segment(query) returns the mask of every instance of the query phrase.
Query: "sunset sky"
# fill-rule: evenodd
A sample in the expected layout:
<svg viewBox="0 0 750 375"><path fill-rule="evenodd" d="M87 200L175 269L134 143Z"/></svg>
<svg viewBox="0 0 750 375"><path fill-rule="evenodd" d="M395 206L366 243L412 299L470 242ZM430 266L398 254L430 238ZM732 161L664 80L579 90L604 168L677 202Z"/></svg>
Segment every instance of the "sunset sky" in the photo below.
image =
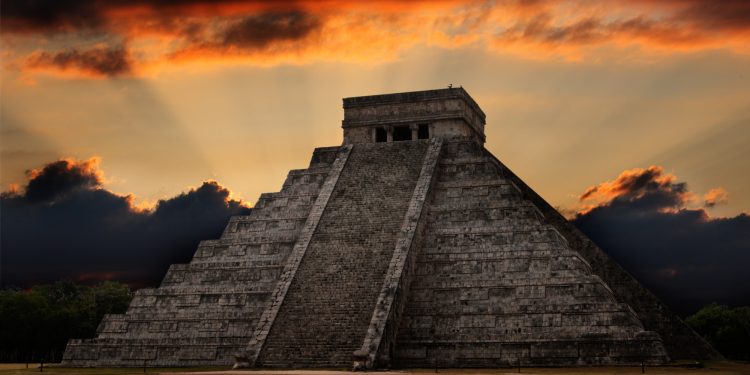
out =
<svg viewBox="0 0 750 375"><path fill-rule="evenodd" d="M506 1L299 1L117 0L33 1L7 0L2 2L2 110L0 183L5 194L20 194L45 165L63 159L94 177L90 186L126 198L131 210L154 210L159 199L169 199L211 180L226 197L252 205L261 192L278 191L289 169L305 168L315 147L341 144L342 97L439 88L462 85L487 113L487 148L553 205L569 215L584 213L619 196L621 179L648 172L658 185L688 183L675 209L703 211L705 220L746 217L750 204L750 1L669 0L599 1L528 0Z"/></svg>

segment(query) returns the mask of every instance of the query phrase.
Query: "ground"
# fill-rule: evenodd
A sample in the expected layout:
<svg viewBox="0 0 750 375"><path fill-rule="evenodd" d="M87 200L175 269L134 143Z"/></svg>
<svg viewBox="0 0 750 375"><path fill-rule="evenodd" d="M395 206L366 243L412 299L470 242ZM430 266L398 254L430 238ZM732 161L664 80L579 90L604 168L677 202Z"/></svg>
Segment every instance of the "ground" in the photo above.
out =
<svg viewBox="0 0 750 375"><path fill-rule="evenodd" d="M155 374L168 373L172 375L185 375L189 374L210 375L241 375L245 374L252 375L347 375L351 372L336 370L265 370L233 371L223 368L211 367L213 368L147 368L145 372ZM724 362L708 362L701 368L671 366L669 367L648 367L644 370L648 374L675 375L679 374L696 375L750 375L750 363ZM558 374L567 375L574 374L597 375L641 374L641 367L580 367L576 368L522 368L520 372L527 374ZM145 373L143 368L98 368L94 369L74 368L65 368L45 365L44 373L54 375L80 374L85 375L113 375L140 374ZM437 373L441 375L489 375L518 374L518 369L474 369L470 370L454 369L440 369ZM39 364L30 364L27 370L25 364L0 364L0 375L11 375L36 373L40 372ZM377 371L378 375L420 375L435 374L435 369L415 369L400 371Z"/></svg>

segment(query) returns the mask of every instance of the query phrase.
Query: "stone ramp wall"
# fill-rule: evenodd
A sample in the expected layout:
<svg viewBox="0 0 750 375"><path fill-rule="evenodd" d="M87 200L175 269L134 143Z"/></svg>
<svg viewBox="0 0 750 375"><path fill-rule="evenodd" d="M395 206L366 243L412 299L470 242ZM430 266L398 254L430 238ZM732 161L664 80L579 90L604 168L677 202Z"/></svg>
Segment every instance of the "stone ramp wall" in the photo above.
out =
<svg viewBox="0 0 750 375"><path fill-rule="evenodd" d="M516 185L503 177L502 172L485 154L481 146L472 142L448 142L444 146L427 218L427 226L418 255L408 301L398 334L395 365L406 367L486 367L528 365L567 365L651 362L660 363L667 360L660 338L652 332L646 332L634 312L615 298L611 291L592 271L587 261L569 247L567 242L532 203L525 200Z"/></svg>
<svg viewBox="0 0 750 375"><path fill-rule="evenodd" d="M260 315L266 307L270 293L274 289L282 269L320 189L340 148L316 148L309 168L290 172L280 192L262 195L249 216L232 217L220 239L202 241L190 263L171 265L159 288L138 290L126 313L105 316L98 329L97 338L88 340L70 340L62 364L69 366L175 366L228 365L234 363L234 354L245 347Z"/></svg>
<svg viewBox="0 0 750 375"><path fill-rule="evenodd" d="M395 242L422 166L423 159L428 145L427 141L360 144L354 145L345 168L342 172L305 254L254 365L272 367L351 367L353 354L363 342L395 246Z"/></svg>
<svg viewBox="0 0 750 375"><path fill-rule="evenodd" d="M646 329L658 333L663 340L669 357L674 360L721 359L721 355L698 334L689 327L651 292L643 286L592 241L580 231L495 157L485 150L485 154L492 159L492 163L503 169L506 178L518 186L524 198L535 205L545 217L547 222L561 233L569 243L591 266L595 274L601 278L610 287L617 299L629 305L635 311Z"/></svg>

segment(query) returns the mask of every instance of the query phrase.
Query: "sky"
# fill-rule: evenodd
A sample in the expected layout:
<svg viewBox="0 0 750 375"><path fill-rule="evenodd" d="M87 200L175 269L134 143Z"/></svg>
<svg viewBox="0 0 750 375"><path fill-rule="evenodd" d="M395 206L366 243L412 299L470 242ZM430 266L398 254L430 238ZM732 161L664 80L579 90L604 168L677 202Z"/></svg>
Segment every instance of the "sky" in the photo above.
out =
<svg viewBox="0 0 750 375"><path fill-rule="evenodd" d="M206 212L206 219L185 224L208 238L219 234L227 218L250 207L261 193L279 190L288 170L306 167L315 147L341 145L342 97L463 86L487 114L487 149L600 243L619 237L630 241L610 243L607 251L666 294L690 284L679 278L708 259L726 259L713 271L690 278L694 283L748 261L747 219L750 200L750 2L694 0L575 1L553 0L480 1L307 1L109 0L32 1L6 0L0 10L0 117L0 184L3 194L0 235L7 281L9 264L23 274L32 266L14 255L27 254L27 261L60 250L51 243L30 244L32 239L69 235L66 252L85 248L78 258L129 251L134 245L159 259L153 269L190 258L198 237L182 243L180 231L173 230L173 241L159 246L131 244L106 251L79 242L96 230L102 244L143 232L139 226L177 228L173 212ZM149 284L160 278L129 272L125 262L101 262L65 273L40 271L37 278L12 281L23 284L72 275L80 279L117 278L136 284ZM688 238L655 238L662 234L641 231L653 220L690 219L695 228L732 227L706 243ZM738 273L727 271L728 279L706 291L700 304L712 298L735 304L750 301L747 289L727 296L716 291L737 282ZM130 222L115 237L99 227L103 217ZM91 209L91 195L98 195L113 210L82 215ZM52 234L40 230L67 214L69 227ZM607 221L624 217L623 204L638 220L628 224ZM660 241L670 243L658 258L649 246ZM633 175L651 183L623 185ZM687 258L683 243L701 248ZM643 204L653 194L672 198Z"/></svg>

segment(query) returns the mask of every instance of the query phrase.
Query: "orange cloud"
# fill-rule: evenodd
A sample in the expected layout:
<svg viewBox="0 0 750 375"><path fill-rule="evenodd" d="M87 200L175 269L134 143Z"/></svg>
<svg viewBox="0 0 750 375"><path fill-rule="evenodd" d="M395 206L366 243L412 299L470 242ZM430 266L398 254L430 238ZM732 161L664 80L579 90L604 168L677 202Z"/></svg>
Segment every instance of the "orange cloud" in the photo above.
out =
<svg viewBox="0 0 750 375"><path fill-rule="evenodd" d="M532 59L559 58L584 61L605 59L611 51L636 49L640 54L654 55L711 49L723 49L742 54L750 53L750 2L734 0L721 1L695 0L585 2L574 0L538 0L409 2L389 1L352 2L348 1L301 1L289 2L184 0L167 3L145 0L125 2L94 2L44 2L29 4L22 2L3 2L2 19L9 38L28 33L77 34L83 42L93 32L109 36L120 44L106 48L90 49L71 47L67 50L39 52L26 61L27 66L104 77L142 73L171 64L210 60L265 65L319 61L335 61L375 63L394 59L413 46L424 45L451 49L472 45L494 53L512 54ZM129 50L118 49L124 42Z"/></svg>
<svg viewBox="0 0 750 375"><path fill-rule="evenodd" d="M672 184L676 176L669 174L663 175L663 168L659 166L651 166L645 169L637 168L624 171L613 181L607 181L591 187L586 190L578 199L582 201L588 200L603 201L609 201L619 196L637 193L649 184L654 184L657 186L664 186Z"/></svg>
<svg viewBox="0 0 750 375"><path fill-rule="evenodd" d="M645 169L637 168L624 171L615 179L611 181L606 181L597 185L590 187L579 197L582 207L578 210L578 214L584 214L597 207L609 204L617 199L630 201L645 200L663 210L671 210L683 208L686 204L695 199L694 195L688 191L685 183L676 182L676 176L669 174L665 174L663 168L659 166L651 166Z"/></svg>
<svg viewBox="0 0 750 375"><path fill-rule="evenodd" d="M728 201L728 193L722 186L717 188L712 188L709 192L705 194L703 198L705 207L710 208L715 206L719 204L726 204Z"/></svg>
<svg viewBox="0 0 750 375"><path fill-rule="evenodd" d="M749 53L750 27L750 3L734 1L721 2L695 1L679 1L594 2L588 3L572 1L548 1L518 17L512 15L502 20L512 26L501 29L491 41L491 48L507 53L517 54L532 58L544 58L557 55L570 60L597 59L599 49L605 47L623 49L635 47L643 54L659 54L721 48L744 54ZM709 7L714 11L701 11ZM744 18L744 23L736 20Z"/></svg>
<svg viewBox="0 0 750 375"><path fill-rule="evenodd" d="M19 184L15 183L12 183L8 185L7 190L6 190L8 194L15 195L19 193L21 189L20 188Z"/></svg>
<svg viewBox="0 0 750 375"><path fill-rule="evenodd" d="M79 184L88 187L95 187L103 184L106 180L104 174L100 169L101 157L95 156L85 160L77 160L73 158L63 158L45 165L41 168L27 170L26 174L30 184L32 182L47 183L52 182L70 184Z"/></svg>

